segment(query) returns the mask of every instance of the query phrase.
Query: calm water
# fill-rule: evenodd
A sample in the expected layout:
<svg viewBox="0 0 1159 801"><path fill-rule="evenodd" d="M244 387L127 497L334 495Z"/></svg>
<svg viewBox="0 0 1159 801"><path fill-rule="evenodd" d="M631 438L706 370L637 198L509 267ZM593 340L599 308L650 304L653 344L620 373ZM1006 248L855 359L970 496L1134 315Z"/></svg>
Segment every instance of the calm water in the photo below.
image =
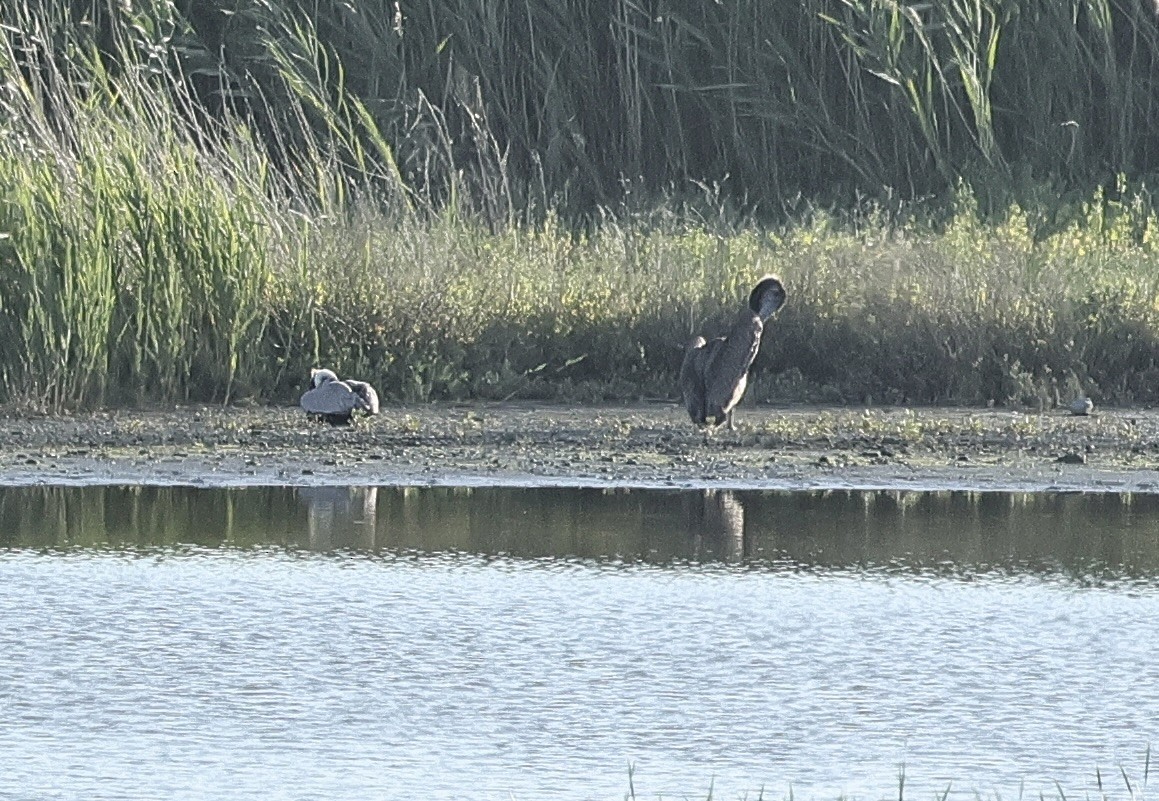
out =
<svg viewBox="0 0 1159 801"><path fill-rule="evenodd" d="M1159 733L1159 499L1152 496L738 492L374 488L213 490L93 487L0 489L0 799L623 799L632 762L637 797L743 798L864 798L897 798L899 765L904 764L906 798L1024 796L1099 797L1096 767L1109 797L1128 797L1120 766L1139 793L1147 746Z"/></svg>

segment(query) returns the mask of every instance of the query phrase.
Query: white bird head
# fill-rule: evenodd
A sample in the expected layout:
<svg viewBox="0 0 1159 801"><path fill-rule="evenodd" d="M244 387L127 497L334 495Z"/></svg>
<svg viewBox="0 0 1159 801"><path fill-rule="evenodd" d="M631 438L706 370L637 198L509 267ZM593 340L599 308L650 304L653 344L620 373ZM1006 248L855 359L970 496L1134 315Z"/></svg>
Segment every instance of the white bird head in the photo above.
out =
<svg viewBox="0 0 1159 801"><path fill-rule="evenodd" d="M326 383L339 380L337 376L332 370L321 368L313 368L311 371L311 385L316 388L321 386Z"/></svg>

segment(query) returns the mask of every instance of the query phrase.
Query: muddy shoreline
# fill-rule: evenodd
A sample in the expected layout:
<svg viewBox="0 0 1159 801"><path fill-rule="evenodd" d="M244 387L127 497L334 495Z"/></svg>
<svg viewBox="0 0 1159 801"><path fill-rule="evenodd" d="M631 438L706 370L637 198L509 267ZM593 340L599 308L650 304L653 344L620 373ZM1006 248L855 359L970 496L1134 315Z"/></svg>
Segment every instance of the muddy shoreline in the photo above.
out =
<svg viewBox="0 0 1159 801"><path fill-rule="evenodd" d="M736 432L718 431L707 438L690 425L680 406L662 403L585 407L532 403L473 403L391 407L346 429L309 422L296 407L182 407L166 410L121 410L72 415L40 416L9 412L0 414L0 485L138 484L212 486L373 484L816 489L928 489L1126 492L1159 492L1159 410L1105 409L1090 417L1000 409L800 407L748 406L738 411Z"/></svg>

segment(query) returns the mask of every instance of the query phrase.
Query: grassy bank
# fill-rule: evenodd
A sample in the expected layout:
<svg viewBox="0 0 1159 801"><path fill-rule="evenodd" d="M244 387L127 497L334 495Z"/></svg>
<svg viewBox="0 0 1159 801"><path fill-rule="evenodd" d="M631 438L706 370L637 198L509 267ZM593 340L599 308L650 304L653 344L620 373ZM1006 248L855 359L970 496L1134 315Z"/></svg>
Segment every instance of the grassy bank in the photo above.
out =
<svg viewBox="0 0 1159 801"><path fill-rule="evenodd" d="M5 281L3 355L8 401L32 397L59 404L250 397L277 401L293 399L314 363L371 379L389 399L553 397L575 400L672 396L683 343L694 330L720 330L760 272L780 272L792 301L774 321L757 365L753 394L757 399L919 403L1020 404L1086 391L1101 401L1159 401L1159 256L1151 246L1155 218L1099 199L1075 222L1036 242L1025 214L1014 209L1004 225L981 224L967 206L941 230L869 217L852 222L822 215L776 232L743 229L725 232L678 221L632 220L579 236L553 225L492 229L463 219L396 220L365 212L326 221L288 215L261 227L234 215L256 210L276 218L279 210L263 199L251 209L221 201L222 218L188 218L190 207L165 208L179 198L161 196L155 213L175 222L167 241L151 218L114 233L105 213L133 219L133 207L105 206L81 228L57 217L11 230L5 243L30 269ZM199 220L224 246L215 258L205 241L187 242ZM92 246L107 259L102 264L73 237L104 232L110 240ZM202 202L227 189L203 180L197 193ZM74 215L86 207L74 200L60 209ZM114 202L94 190L85 203Z"/></svg>
<svg viewBox="0 0 1159 801"><path fill-rule="evenodd" d="M1100 401L1158 401L1159 259L1154 246L1156 219L1144 187L982 216L969 189L959 189L955 209L925 221L916 213L802 211L776 229L743 221L722 197L693 210L677 203L619 208L578 229L551 215L519 223L500 168L484 204L456 195L453 180L428 193L405 180L382 133L358 100L318 76L328 63L309 30L278 44L284 100L277 111L292 134L272 136L255 117L227 103L209 114L172 55L180 39L153 18L126 18L99 50L79 25L27 10L0 30L0 401L52 408L134 402L295 398L313 364L373 380L387 399L550 397L576 400L671 396L684 342L693 331L720 329L760 273L778 272L790 290L790 303L774 322L750 391L756 399L896 402L1033 403L1084 390Z"/></svg>

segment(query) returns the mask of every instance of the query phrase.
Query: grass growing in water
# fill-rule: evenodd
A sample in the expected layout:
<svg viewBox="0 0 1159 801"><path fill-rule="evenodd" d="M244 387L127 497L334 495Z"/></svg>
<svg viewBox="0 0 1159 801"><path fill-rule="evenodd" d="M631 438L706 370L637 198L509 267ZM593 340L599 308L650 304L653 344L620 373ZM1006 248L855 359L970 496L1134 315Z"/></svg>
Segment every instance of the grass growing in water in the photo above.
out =
<svg viewBox="0 0 1159 801"><path fill-rule="evenodd" d="M772 325L750 392L757 399L891 402L1034 403L1083 391L1102 401L1143 402L1158 400L1159 259L1154 250L1157 219L1144 192L1121 191L1049 214L1012 207L1000 221L983 223L969 191L961 190L956 210L933 225L868 211L842 216L813 211L774 231L670 209L612 215L581 232L550 216L534 224L432 203L400 184L385 143L370 157L350 131L374 131L356 102L292 71L297 62L316 70L323 61L307 30L280 62L293 103L283 113L301 121L295 145L263 143L252 120L241 113L206 114L170 57L175 32L127 15L109 58L98 54L80 26L26 10L0 36L0 399L54 408L121 402L235 399L291 400L314 364L373 380L387 399L557 397L576 400L671 396L684 342L692 333L722 327L762 271L778 272L790 290L790 302ZM496 181L494 208L503 207L503 180ZM348 178L367 173L387 178L374 184ZM306 121L321 108L326 125L320 129Z"/></svg>
<svg viewBox="0 0 1159 801"><path fill-rule="evenodd" d="M1137 779L1137 784L1133 783L1125 767L1120 764L1117 769L1125 788L1127 801L1135 801L1144 797L1149 777L1151 747L1149 742L1145 751L1141 777ZM1104 785L1102 770L1096 766L1095 773L1096 785L1099 796L1103 801L1107 801L1116 796L1111 785ZM905 801L906 781L906 762L898 764L896 801ZM628 791L624 794L625 801L634 801L638 798L634 779L636 771L634 763L629 762L627 771L628 775ZM1057 795L1048 795L1040 789L1038 796L1041 801L1046 801L1047 797L1061 801L1067 801L1067 794L1060 782L1053 782ZM943 789L933 794L935 801L946 801L955 785L951 782ZM714 797L715 779L711 779L705 797L705 801L711 801ZM786 801L794 801L794 792L791 784L782 799ZM978 788L967 791L957 790L958 794L969 792L977 799L984 797ZM762 801L766 796L766 789L763 785L757 792L757 801ZM1017 801L1022 801L1024 788L1020 786ZM995 790L992 796L998 800L1002 796ZM747 792L743 797L748 798ZM889 797L881 794L882 798Z"/></svg>

